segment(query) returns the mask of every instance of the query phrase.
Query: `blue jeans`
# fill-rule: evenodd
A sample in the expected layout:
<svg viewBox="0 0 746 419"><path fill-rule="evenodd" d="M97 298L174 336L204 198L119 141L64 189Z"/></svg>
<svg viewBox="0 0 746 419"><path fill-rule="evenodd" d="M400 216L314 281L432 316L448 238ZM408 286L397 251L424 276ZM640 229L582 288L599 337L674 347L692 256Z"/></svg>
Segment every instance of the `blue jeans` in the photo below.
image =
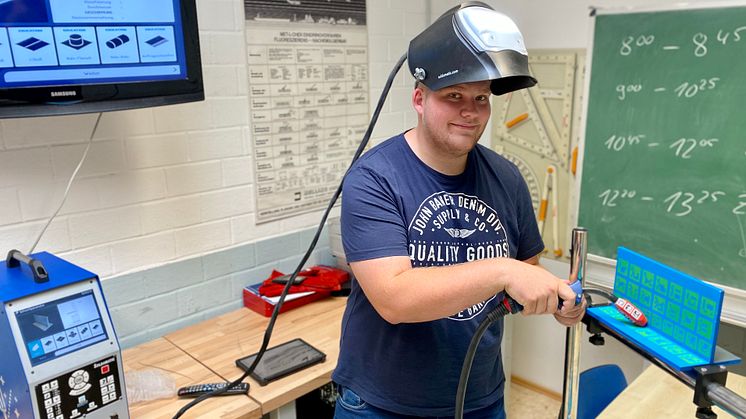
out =
<svg viewBox="0 0 746 419"><path fill-rule="evenodd" d="M414 416L402 415L375 407L363 400L355 392L348 388L343 386L338 386L338 390L339 394L336 400L335 413L334 419L423 419L422 417ZM503 400L502 398L497 402L484 408L464 414L464 419L506 419ZM428 417L428 419L452 419L452 416L442 416L440 417Z"/></svg>

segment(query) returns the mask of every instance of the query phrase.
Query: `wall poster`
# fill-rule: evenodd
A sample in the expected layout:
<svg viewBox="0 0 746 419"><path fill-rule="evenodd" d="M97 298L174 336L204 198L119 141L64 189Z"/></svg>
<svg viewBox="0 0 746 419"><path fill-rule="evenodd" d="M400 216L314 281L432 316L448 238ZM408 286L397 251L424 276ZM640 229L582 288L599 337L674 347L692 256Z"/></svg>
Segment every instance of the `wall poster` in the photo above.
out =
<svg viewBox="0 0 746 419"><path fill-rule="evenodd" d="M266 222L326 207L330 198L337 187L369 123L368 50L365 0L289 0L261 1L245 0L247 58L248 62L250 130L254 147L256 212L256 222Z"/></svg>

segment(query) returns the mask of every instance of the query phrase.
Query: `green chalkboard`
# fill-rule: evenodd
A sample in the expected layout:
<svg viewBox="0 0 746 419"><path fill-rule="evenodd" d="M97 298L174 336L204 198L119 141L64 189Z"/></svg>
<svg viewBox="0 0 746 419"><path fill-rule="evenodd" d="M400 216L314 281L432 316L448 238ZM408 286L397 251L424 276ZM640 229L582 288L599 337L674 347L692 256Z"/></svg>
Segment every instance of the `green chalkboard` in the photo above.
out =
<svg viewBox="0 0 746 419"><path fill-rule="evenodd" d="M595 18L588 98L581 161L578 224L589 229L588 244L589 253L615 259L617 246L624 246L700 279L746 290L746 6L633 13L598 14Z"/></svg>

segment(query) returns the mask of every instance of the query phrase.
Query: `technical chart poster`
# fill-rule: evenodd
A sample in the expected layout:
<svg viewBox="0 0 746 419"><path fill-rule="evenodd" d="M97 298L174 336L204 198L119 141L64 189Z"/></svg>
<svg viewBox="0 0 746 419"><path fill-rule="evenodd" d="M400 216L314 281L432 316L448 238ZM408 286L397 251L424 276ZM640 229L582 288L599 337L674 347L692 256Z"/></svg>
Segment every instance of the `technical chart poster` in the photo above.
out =
<svg viewBox="0 0 746 419"><path fill-rule="evenodd" d="M369 122L368 46L364 0L302 1L247 1L245 3L249 90L250 131L254 149L257 222L265 222L325 207L340 182Z"/></svg>

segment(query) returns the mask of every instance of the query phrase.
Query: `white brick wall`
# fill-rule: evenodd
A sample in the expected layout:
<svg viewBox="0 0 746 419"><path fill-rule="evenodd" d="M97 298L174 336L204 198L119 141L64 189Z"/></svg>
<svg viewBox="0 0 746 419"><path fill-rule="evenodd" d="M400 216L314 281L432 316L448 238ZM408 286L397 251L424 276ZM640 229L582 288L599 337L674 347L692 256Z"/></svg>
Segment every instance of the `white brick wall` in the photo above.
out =
<svg viewBox="0 0 746 419"><path fill-rule="evenodd" d="M175 241L174 232L170 230L159 233L115 242L111 246L111 251L112 265L114 273L124 272L146 267L163 264L166 261L176 260Z"/></svg>
<svg viewBox="0 0 746 419"><path fill-rule="evenodd" d="M21 212L25 221L45 219L51 216L58 206L63 197L63 193L68 181L59 180L42 185L29 184L18 186L18 196ZM81 178L81 181L77 183L75 188L70 191L65 205L60 212L61 215L93 210L99 207L98 196L94 183L89 179Z"/></svg>
<svg viewBox="0 0 746 419"><path fill-rule="evenodd" d="M223 159L231 157L239 157L244 154L243 145L242 131L240 127L232 127L232 128L208 130L191 132L188 134L187 145L187 154L190 161ZM245 111L245 107L239 107L239 111Z"/></svg>
<svg viewBox="0 0 746 419"><path fill-rule="evenodd" d="M108 208L136 203L144 203L166 197L166 181L164 169L159 168L154 169L132 170L103 177L96 178L94 181L99 199L101 208Z"/></svg>
<svg viewBox="0 0 746 419"><path fill-rule="evenodd" d="M170 199L149 202L141 206L142 224L143 234L152 234L164 229L169 229L188 226L196 224L200 222L200 195L187 196Z"/></svg>
<svg viewBox="0 0 746 419"><path fill-rule="evenodd" d="M0 187L30 185L45 185L53 180L53 172L49 148L34 147L25 149L11 149L4 151L0 154Z"/></svg>
<svg viewBox="0 0 746 419"><path fill-rule="evenodd" d="M105 175L123 172L126 167L125 149L124 142L118 139L97 141L92 144L85 162L79 171L78 176L83 177L88 177ZM52 167L56 179L67 181L78 163L82 154L86 148L86 144L75 144L73 145L63 145L52 147L51 152Z"/></svg>
<svg viewBox="0 0 746 419"><path fill-rule="evenodd" d="M383 88L396 61L407 52L408 44L412 37L424 29L431 21L430 0L409 0L405 1L389 0L368 0L367 5L368 32L369 36L370 94L371 112L375 109ZM371 138L371 143L374 144L414 126L416 119L410 105L410 94L413 83L405 61L397 76L382 111Z"/></svg>
<svg viewBox="0 0 746 419"><path fill-rule="evenodd" d="M257 225L255 209L253 142L249 126L248 85L242 0L197 0L206 100L201 102L103 114L88 156L62 209L35 250L49 251L100 275L119 338L125 347L147 341L179 328L241 306L241 288L266 278L273 268L290 273L306 249L319 222L321 210ZM44 224L61 202L63 191L88 142L97 115L0 120L0 253L15 248L27 253ZM371 111L375 106L393 63L405 52L410 37L426 26L430 14L427 0L372 0L368 2ZM411 127L415 120L409 105L411 78L403 68L383 111L373 138L382 139ZM333 263L326 234L307 264Z"/></svg>
<svg viewBox="0 0 746 419"><path fill-rule="evenodd" d="M273 267L290 272L305 250L320 219L321 210L267 223L256 225L252 139L249 127L248 92L243 7L241 0L197 0L206 101L201 102L103 114L89 154L62 209L35 250L51 252L100 275L119 336L126 347L240 306L240 292L244 285L265 279ZM87 144L97 116L89 115L0 120L0 253L15 248L27 253L45 222L60 203L67 182ZM371 111L375 106L393 63L405 52L409 39L430 21L429 0L372 0L368 2ZM399 75L373 135L378 140L400 132L415 123L408 99L412 81L405 68ZM308 263L332 263L326 234ZM232 267L227 273L219 266Z"/></svg>
<svg viewBox="0 0 746 419"><path fill-rule="evenodd" d="M0 226L9 224L13 224L21 221L21 213L18 192L18 188L12 187L0 188L0 196L3 196L3 203L0 207Z"/></svg>
<svg viewBox="0 0 746 419"><path fill-rule="evenodd" d="M48 117L28 119L11 119L2 121L3 142L6 148L11 149L21 148L29 149L35 146L46 146L58 144L65 144L78 143L88 138L96 119L95 114L62 117Z"/></svg>
<svg viewBox="0 0 746 419"><path fill-rule="evenodd" d="M175 253L178 258L211 251L226 247L226 244L230 244L231 232L230 221L225 220L211 223L202 223L198 225L190 226L180 230L175 230Z"/></svg>
<svg viewBox="0 0 746 419"><path fill-rule="evenodd" d="M68 223L72 248L78 249L111 242L127 238L136 237L142 235L142 230L140 220L139 207L121 207L108 210L77 214L68 217Z"/></svg>
<svg viewBox="0 0 746 419"><path fill-rule="evenodd" d="M168 166L187 162L187 146L186 141L187 135L183 131L178 133L155 135L147 135L128 138L125 142L127 150L127 155L128 167L131 169L137 169Z"/></svg>
<svg viewBox="0 0 746 419"><path fill-rule="evenodd" d="M243 3L239 0L197 0L206 100L202 102L104 114L87 158L63 208L36 250L50 250L105 277L169 263L187 257L254 242L260 239L316 226L321 215L319 211L257 226L255 220L254 173L249 122ZM45 221L59 205L67 180L78 162L96 120L96 114L69 116L0 120L0 192L3 197L0 207L0 251L15 248L27 252ZM373 0L368 2L369 55L371 68L370 97L372 110L394 61L406 50L409 39L430 21L429 0ZM402 131L414 123L408 97L412 78L402 70L373 135L379 140Z"/></svg>
<svg viewBox="0 0 746 419"><path fill-rule="evenodd" d="M253 144L249 127L248 90L243 7L241 0L197 0L206 100L202 102L103 114L88 156L63 208L35 250L47 250L100 275L119 336L127 347L239 306L242 286L263 280L273 268L292 271L305 250L320 219L321 210L258 225L255 212ZM86 146L97 117L92 115L0 120L0 252L14 248L27 252L45 222L61 202L64 188ZM375 106L393 63L405 52L409 39L430 21L429 0L370 0L368 6L371 111ZM380 140L412 126L415 120L408 101L412 81L405 68L399 75L373 135ZM332 263L326 234L308 263Z"/></svg>
<svg viewBox="0 0 746 419"><path fill-rule="evenodd" d="M277 235L281 233L280 221L275 221L258 225L256 225L256 216L254 212L240 216L231 219L231 231L233 243L249 242L253 237L260 236L269 237Z"/></svg>
<svg viewBox="0 0 746 419"><path fill-rule="evenodd" d="M144 108L144 109L121 111L109 113L100 121L96 138L113 138L122 139L137 136L142 136L155 133L155 122L152 108ZM92 121L85 126L91 128L94 126Z"/></svg>
<svg viewBox="0 0 746 419"><path fill-rule="evenodd" d="M16 244L18 243L27 244L24 248L16 245L5 245L3 253L14 248L19 250L30 247L33 243L46 222L40 221L33 222L15 223L6 226L0 227L0 236L4 242ZM71 248L69 231L67 221L64 217L59 217L51 223L38 246L39 249L44 249L54 253L61 254Z"/></svg>

